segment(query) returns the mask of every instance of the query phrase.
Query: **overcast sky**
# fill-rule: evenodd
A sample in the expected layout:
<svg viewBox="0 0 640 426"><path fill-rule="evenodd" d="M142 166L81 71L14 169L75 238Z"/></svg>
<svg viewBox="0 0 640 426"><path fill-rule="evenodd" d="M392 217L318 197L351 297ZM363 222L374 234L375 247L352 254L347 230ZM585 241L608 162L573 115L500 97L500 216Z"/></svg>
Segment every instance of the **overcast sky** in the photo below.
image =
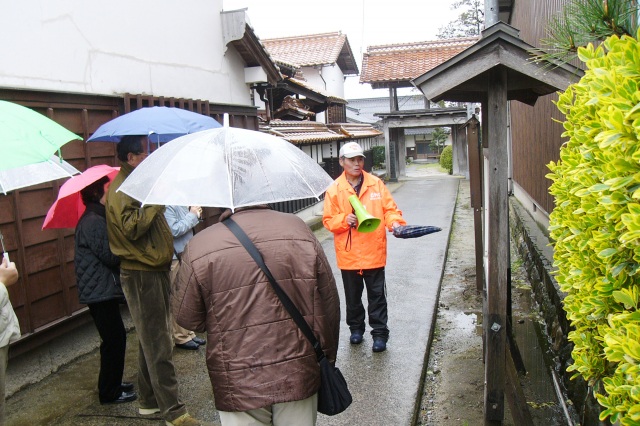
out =
<svg viewBox="0 0 640 426"><path fill-rule="evenodd" d="M250 21L257 35L262 39L340 31L346 35L361 72L362 56L368 46L434 40L439 28L456 19L459 13L451 9L452 0L323 0L317 2L274 0L223 0L224 11L247 8ZM369 84L359 84L359 77L348 77L345 84L345 95L346 99L369 97L388 96L388 89L372 90Z"/></svg>

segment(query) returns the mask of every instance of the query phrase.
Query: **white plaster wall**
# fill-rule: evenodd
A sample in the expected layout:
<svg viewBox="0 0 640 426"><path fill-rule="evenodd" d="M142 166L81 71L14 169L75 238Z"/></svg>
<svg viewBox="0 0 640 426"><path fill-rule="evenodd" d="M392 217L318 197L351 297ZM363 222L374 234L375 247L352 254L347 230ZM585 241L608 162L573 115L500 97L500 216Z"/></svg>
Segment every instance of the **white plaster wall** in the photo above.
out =
<svg viewBox="0 0 640 426"><path fill-rule="evenodd" d="M409 135L405 134L404 136L405 140L405 144L406 148L415 148L416 144L415 135Z"/></svg>
<svg viewBox="0 0 640 426"><path fill-rule="evenodd" d="M0 86L5 87L107 95L128 93L170 97L180 97L207 100L221 103L250 104L249 90L244 82L243 63L233 47L226 51L222 41L221 18L222 0L191 0L184 2L165 0L112 0L107 3L83 0L30 0L24 1L0 0L0 38Z"/></svg>
<svg viewBox="0 0 640 426"><path fill-rule="evenodd" d="M344 99L344 75L338 65L332 65L330 66L324 66L322 69L322 76L326 82L326 86L325 91L330 94Z"/></svg>
<svg viewBox="0 0 640 426"><path fill-rule="evenodd" d="M337 142L329 142L331 143L326 143L322 144L322 157L325 158L337 157L339 153L340 146L343 146Z"/></svg>
<svg viewBox="0 0 640 426"><path fill-rule="evenodd" d="M334 64L315 68L313 67L302 67L302 71L308 85L314 88L321 90L327 94L342 98L344 98L344 76L339 66ZM326 116L324 112L321 112L316 115L316 121L323 123L326 123Z"/></svg>

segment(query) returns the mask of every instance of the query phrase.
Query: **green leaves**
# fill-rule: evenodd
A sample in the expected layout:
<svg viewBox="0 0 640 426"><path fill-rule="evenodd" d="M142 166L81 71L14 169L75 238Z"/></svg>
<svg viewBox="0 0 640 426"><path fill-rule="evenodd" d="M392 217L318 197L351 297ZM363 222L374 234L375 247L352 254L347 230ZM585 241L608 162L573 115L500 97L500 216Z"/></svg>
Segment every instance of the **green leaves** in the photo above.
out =
<svg viewBox="0 0 640 426"><path fill-rule="evenodd" d="M554 262L558 284L565 293L564 308L573 328L568 338L574 345L572 355L574 363L567 369L597 387L596 398L604 408L600 417L624 425L640 425L640 288L640 140L640 45L635 38L613 36L595 49L592 45L578 49L578 55L588 65L584 77L559 96L556 106L565 116L564 135L568 140L561 149L558 163L549 163L550 192L555 197L556 207L551 214L549 231L554 248Z"/></svg>

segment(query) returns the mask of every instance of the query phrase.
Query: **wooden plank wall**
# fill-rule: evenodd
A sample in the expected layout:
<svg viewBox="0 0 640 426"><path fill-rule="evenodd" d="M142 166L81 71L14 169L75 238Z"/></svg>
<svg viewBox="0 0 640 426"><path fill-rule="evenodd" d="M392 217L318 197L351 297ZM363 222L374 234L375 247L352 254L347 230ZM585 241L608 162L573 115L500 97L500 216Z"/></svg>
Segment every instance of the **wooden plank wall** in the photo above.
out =
<svg viewBox="0 0 640 426"><path fill-rule="evenodd" d="M9 288L10 298L19 321L23 337L12 345L11 356L16 356L34 347L38 346L88 320L85 306L79 304L73 263L74 251L74 229L41 229L46 213L57 197L58 191L64 180L60 180L15 191L5 196L0 193L0 230L4 236L4 242L12 260L16 262L21 275L19 282ZM231 126L258 130L257 108L232 105L213 105L208 102L182 99L167 99L156 97L133 95L118 97L63 94L59 93L0 89L0 99L17 103L28 107L47 116L86 140L100 125L123 113L146 106L159 105L174 106L210 115L222 123L223 112L229 113ZM118 165L114 143L74 141L63 146L61 151L64 159L81 171L98 164ZM211 210L211 221L220 212L215 209Z"/></svg>
<svg viewBox="0 0 640 426"><path fill-rule="evenodd" d="M553 210L554 206L553 198L548 192L551 181L544 177L549 171L547 165L551 161L557 161L559 157L559 150L563 141L561 137L563 130L562 124L552 120L564 120L564 116L560 113L552 102L557 99L557 94L552 94L538 99L537 103L532 107L516 101L511 101L511 121L513 164L513 180L528 193L535 201L538 207L549 213ZM514 5L511 25L520 30L520 37L526 42L540 48L540 40L546 37L546 28L550 18L566 4L569 0L517 0Z"/></svg>

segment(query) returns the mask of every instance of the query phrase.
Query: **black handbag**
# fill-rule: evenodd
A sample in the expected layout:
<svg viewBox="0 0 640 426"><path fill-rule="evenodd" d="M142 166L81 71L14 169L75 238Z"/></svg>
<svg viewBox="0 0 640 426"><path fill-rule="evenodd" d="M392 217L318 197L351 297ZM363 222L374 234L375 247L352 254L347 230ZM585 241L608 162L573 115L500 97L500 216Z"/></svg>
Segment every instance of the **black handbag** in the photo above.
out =
<svg viewBox="0 0 640 426"><path fill-rule="evenodd" d="M352 397L345 380L339 369L331 364L326 357L319 342L302 315L276 281L265 264L261 255L255 246L238 224L229 218L221 222L232 232L245 248L267 277L279 299L294 321L309 341L314 349L320 369L321 377L321 384L318 393L318 412L330 416L338 414L347 409L352 402Z"/></svg>

